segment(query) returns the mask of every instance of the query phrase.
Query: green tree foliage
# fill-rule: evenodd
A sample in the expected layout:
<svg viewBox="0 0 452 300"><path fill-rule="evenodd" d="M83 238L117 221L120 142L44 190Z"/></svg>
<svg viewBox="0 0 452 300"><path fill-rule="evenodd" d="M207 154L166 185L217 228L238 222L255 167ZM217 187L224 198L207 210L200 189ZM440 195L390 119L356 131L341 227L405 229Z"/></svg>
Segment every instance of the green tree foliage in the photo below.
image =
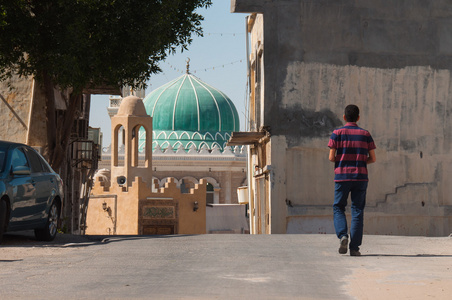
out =
<svg viewBox="0 0 452 300"><path fill-rule="evenodd" d="M33 76L44 88L47 101L47 157L54 168L58 168L62 161L68 138L77 108L80 104L83 88L109 85L118 87L126 84L133 87L144 86L151 75L160 71L158 63L177 49L185 50L190 43L192 34L202 35L201 22L203 18L196 10L210 5L212 0L0 0L0 80L4 80L15 74L22 76ZM59 119L55 116L54 87L69 91L68 108L63 118Z"/></svg>

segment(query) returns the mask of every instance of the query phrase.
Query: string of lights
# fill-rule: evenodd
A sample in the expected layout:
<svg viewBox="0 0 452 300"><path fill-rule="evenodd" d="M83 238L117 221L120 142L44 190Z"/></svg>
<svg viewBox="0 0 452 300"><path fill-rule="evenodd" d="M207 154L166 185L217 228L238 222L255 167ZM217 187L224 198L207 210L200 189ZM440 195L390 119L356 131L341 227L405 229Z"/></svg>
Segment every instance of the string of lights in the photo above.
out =
<svg viewBox="0 0 452 300"><path fill-rule="evenodd" d="M245 60L241 59L239 60L215 66L203 68L195 69L197 70L192 70L189 72L195 74L195 73L204 71L205 72L216 69L223 68L226 66L232 65L236 64L241 63ZM179 73L186 73L186 69L180 69L167 62L165 63L173 70Z"/></svg>
<svg viewBox="0 0 452 300"><path fill-rule="evenodd" d="M208 36L213 35L213 36L217 35L222 36L242 36L246 33L214 33L210 32L208 33L203 33L204 36Z"/></svg>

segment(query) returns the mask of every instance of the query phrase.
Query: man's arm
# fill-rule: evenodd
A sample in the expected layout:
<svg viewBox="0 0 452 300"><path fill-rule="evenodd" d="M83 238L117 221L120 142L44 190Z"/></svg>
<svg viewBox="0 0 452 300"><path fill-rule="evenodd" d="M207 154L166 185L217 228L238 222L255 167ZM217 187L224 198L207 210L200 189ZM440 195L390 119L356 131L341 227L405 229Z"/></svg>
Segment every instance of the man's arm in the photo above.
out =
<svg viewBox="0 0 452 300"><path fill-rule="evenodd" d="M335 162L336 153L336 149L332 148L330 148L329 157L329 161L334 162Z"/></svg>
<svg viewBox="0 0 452 300"><path fill-rule="evenodd" d="M376 162L376 158L375 151L373 148L373 150L369 150L369 156L367 160L367 164L375 163Z"/></svg>

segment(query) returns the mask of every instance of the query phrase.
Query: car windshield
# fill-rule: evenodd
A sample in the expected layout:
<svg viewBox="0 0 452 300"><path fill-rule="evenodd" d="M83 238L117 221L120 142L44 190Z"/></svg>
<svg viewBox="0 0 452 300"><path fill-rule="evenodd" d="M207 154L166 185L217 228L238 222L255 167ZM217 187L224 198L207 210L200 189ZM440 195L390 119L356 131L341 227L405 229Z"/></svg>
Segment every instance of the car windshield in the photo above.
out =
<svg viewBox="0 0 452 300"><path fill-rule="evenodd" d="M4 169L5 161L6 157L7 147L1 147L0 145L0 173L2 173Z"/></svg>

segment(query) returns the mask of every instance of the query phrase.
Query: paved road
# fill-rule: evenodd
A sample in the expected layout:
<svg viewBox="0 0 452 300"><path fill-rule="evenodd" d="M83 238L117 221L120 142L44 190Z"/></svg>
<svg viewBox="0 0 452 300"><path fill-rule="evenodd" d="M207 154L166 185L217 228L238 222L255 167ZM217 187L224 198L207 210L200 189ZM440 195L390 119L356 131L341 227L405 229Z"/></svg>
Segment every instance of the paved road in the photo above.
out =
<svg viewBox="0 0 452 300"><path fill-rule="evenodd" d="M338 239L332 235L208 235L85 237L66 235L59 235L53 243L35 242L27 232L20 235L6 235L0 251L0 299L261 299L452 299L452 238L397 237L389 236L365 236L362 258L337 254Z"/></svg>

